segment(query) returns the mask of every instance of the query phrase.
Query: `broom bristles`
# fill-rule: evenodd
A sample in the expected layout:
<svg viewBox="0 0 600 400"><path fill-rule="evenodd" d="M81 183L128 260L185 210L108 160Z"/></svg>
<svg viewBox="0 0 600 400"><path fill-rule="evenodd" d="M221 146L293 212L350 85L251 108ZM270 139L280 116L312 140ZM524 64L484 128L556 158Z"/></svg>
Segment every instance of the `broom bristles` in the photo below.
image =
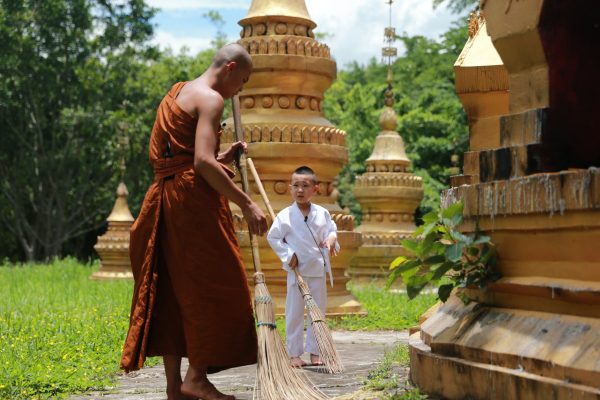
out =
<svg viewBox="0 0 600 400"><path fill-rule="evenodd" d="M299 282L298 287L304 299L307 311L312 323L312 327L318 347L320 358L324 365L320 368L326 372L333 374L343 372L344 368L340 357L327 324L325 317L316 303L310 292L307 282Z"/></svg>
<svg viewBox="0 0 600 400"><path fill-rule="evenodd" d="M329 398L313 384L307 376L292 368L287 349L277 329L273 303L265 283L264 273L256 272L254 276L255 288L255 310L257 318L258 332L258 355L256 380L253 398L257 400L325 400Z"/></svg>

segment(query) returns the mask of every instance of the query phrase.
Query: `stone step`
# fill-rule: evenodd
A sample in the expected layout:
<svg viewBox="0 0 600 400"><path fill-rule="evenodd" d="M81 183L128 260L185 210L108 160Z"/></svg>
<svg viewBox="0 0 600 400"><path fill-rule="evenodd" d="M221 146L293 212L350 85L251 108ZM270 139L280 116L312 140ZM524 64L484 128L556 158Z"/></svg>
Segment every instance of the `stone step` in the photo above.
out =
<svg viewBox="0 0 600 400"><path fill-rule="evenodd" d="M432 394L432 379L420 374L436 376L440 373L439 368L450 368L449 375L464 377L461 397L453 397L447 387L443 389L444 396L451 398L467 398L466 394L476 398L514 399L571 398L566 396L539 397L540 393L545 393L539 387L527 394L528 385L514 385L515 374L535 382L548 384L552 394L557 386L571 385L587 395L600 393L600 370L597 366L597 360L600 355L600 338L597 333L600 329L600 319L506 308L484 306L474 311L476 302L471 302L466 308L458 297L452 296L439 310L422 324L419 338L411 336L411 376L417 385ZM495 371L496 376L486 378L494 380L496 384L478 383L478 375ZM489 396L484 393L494 387L502 387L501 396ZM428 362L420 356L427 354L437 359L432 371ZM477 391L477 393L465 393L466 388ZM598 398L582 396L573 398ZM530 397L535 393L538 397Z"/></svg>
<svg viewBox="0 0 600 400"><path fill-rule="evenodd" d="M478 183L479 183L479 175L457 175L455 176L451 176L450 179L450 185L452 188L467 185Z"/></svg>
<svg viewBox="0 0 600 400"><path fill-rule="evenodd" d="M479 154L479 174L481 182L488 182L512 179L543 172L543 167L541 151L541 145L538 143L532 144L518 145L491 150L481 151Z"/></svg>
<svg viewBox="0 0 600 400"><path fill-rule="evenodd" d="M543 134L547 131L548 108L540 108L517 114L507 115L500 117L500 147L508 147L512 146L539 143L542 141Z"/></svg>

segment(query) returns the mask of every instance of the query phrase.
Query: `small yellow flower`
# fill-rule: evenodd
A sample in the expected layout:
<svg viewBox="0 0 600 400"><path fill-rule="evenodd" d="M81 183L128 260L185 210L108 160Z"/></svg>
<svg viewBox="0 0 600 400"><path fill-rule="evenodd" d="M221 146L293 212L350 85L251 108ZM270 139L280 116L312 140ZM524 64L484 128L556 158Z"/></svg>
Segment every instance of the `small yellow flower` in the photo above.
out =
<svg viewBox="0 0 600 400"><path fill-rule="evenodd" d="M54 384L50 385L53 387L56 385Z"/></svg>
<svg viewBox="0 0 600 400"><path fill-rule="evenodd" d="M4 385L0 385L0 388L4 388L5 386Z"/></svg>

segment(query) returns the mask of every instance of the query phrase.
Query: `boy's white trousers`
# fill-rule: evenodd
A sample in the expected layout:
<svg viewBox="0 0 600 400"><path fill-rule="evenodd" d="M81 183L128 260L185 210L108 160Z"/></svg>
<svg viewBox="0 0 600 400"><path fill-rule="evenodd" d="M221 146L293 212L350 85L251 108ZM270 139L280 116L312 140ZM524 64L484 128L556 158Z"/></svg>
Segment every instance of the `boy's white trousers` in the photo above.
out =
<svg viewBox="0 0 600 400"><path fill-rule="evenodd" d="M295 275L292 271L287 277L286 318L286 343L291 355L298 357L302 355L305 351L317 355L319 354L317 345L309 316L307 314L307 326L306 347L304 347L304 323L305 303L297 284ZM325 316L327 296L327 288L326 275L319 277L302 277L308 285L311 293L321 311Z"/></svg>

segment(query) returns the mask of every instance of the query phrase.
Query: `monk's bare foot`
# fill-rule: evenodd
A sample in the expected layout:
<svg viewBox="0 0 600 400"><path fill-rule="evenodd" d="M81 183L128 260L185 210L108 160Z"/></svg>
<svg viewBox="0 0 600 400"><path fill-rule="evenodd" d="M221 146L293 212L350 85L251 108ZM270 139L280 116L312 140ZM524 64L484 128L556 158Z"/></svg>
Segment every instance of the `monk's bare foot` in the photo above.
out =
<svg viewBox="0 0 600 400"><path fill-rule="evenodd" d="M214 385L207 379L206 371L206 367L199 367L190 365L185 378L181 386L181 394L193 397L194 399L209 400L234 400L236 396L226 395L218 391Z"/></svg>
<svg viewBox="0 0 600 400"><path fill-rule="evenodd" d="M319 366L325 365L324 364L320 359L319 355L311 354L311 357L310 355L312 365Z"/></svg>
<svg viewBox="0 0 600 400"><path fill-rule="evenodd" d="M291 359L291 363L292 367L302 367L308 365L299 357L294 357Z"/></svg>
<svg viewBox="0 0 600 400"><path fill-rule="evenodd" d="M199 400L199 398L197 397L189 396L182 394L180 390L176 391L178 392L168 393L167 394L167 400Z"/></svg>

